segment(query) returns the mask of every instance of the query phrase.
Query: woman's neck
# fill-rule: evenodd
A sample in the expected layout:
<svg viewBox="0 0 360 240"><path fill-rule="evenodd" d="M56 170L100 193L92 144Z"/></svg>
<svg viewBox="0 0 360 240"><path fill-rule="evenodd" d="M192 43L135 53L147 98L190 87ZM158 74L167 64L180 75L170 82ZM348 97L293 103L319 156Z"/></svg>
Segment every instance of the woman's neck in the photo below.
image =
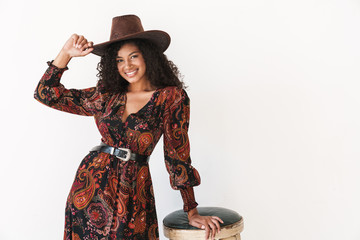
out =
<svg viewBox="0 0 360 240"><path fill-rule="evenodd" d="M130 83L128 86L128 91L126 92L147 92L156 90L156 88L149 82L142 83L138 82L140 83Z"/></svg>

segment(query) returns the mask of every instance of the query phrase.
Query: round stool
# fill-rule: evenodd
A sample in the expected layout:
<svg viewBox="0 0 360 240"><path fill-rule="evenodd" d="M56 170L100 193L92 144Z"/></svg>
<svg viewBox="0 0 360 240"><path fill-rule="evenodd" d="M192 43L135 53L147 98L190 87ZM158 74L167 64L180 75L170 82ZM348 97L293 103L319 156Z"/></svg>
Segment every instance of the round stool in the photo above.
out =
<svg viewBox="0 0 360 240"><path fill-rule="evenodd" d="M192 240L198 239L205 240L205 230L199 229L192 226L188 224L188 220L187 213L182 210L177 211L173 212L166 216L163 221L164 229L164 234L168 239L173 240ZM228 240L240 240L240 234L244 228L243 219L237 212L225 208L217 207L197 207L198 211L200 215L217 216L222 219L224 223L220 223L221 230L220 233L215 235L215 239Z"/></svg>

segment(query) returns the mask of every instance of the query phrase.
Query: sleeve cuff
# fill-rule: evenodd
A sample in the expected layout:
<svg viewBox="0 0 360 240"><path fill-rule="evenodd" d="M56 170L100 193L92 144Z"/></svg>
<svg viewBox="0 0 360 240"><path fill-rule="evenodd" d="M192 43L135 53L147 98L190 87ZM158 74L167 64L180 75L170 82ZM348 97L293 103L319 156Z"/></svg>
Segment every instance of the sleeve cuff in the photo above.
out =
<svg viewBox="0 0 360 240"><path fill-rule="evenodd" d="M64 68L60 68L54 65L53 66L53 61L55 60L50 60L52 61L48 61L47 63L49 67L52 67L56 69L57 70L61 71L65 71L69 69L67 66Z"/></svg>
<svg viewBox="0 0 360 240"><path fill-rule="evenodd" d="M186 187L188 188L180 189L180 191L184 204L183 209L186 213L187 212L194 208L198 206L198 204L195 200L194 191L193 192L193 187Z"/></svg>
<svg viewBox="0 0 360 240"><path fill-rule="evenodd" d="M68 70L68 67L62 68L60 68L52 64L54 60L47 62L48 67L45 72L43 76L40 81L44 86L48 86L53 87L59 86L61 77L64 71Z"/></svg>

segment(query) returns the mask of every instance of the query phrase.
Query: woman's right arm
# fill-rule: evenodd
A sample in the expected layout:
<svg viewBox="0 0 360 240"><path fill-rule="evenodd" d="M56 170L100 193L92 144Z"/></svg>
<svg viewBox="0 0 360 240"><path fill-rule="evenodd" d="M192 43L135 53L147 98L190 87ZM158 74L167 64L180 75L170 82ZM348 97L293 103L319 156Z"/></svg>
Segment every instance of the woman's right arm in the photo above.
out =
<svg viewBox="0 0 360 240"><path fill-rule="evenodd" d="M99 86L80 90L74 89L67 89L59 82L64 71L68 69L67 66L72 57L79 57L88 55L93 49L93 43L88 41L82 36L75 34L73 34L67 41L57 56L52 62L48 62L49 67L48 68L41 79L35 91L34 97L40 102L50 107L63 111L81 115L86 115L88 116L96 114L101 109L107 94L102 92L101 81L97 82Z"/></svg>

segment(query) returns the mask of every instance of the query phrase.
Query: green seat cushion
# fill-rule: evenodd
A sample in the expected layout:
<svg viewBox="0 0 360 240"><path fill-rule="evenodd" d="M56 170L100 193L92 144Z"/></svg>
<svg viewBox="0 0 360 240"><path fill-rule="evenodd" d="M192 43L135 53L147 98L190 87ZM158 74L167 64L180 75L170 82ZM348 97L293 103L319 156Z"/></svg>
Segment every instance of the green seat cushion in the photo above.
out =
<svg viewBox="0 0 360 240"><path fill-rule="evenodd" d="M233 224L241 220L242 218L238 213L232 210L224 208L218 207L197 207L198 211L200 215L213 216L217 216L224 221L224 224L220 223L221 228L222 227ZM188 220L187 213L182 210L178 210L171 213L164 218L163 222L164 226L171 228L178 229L199 229L188 224Z"/></svg>

